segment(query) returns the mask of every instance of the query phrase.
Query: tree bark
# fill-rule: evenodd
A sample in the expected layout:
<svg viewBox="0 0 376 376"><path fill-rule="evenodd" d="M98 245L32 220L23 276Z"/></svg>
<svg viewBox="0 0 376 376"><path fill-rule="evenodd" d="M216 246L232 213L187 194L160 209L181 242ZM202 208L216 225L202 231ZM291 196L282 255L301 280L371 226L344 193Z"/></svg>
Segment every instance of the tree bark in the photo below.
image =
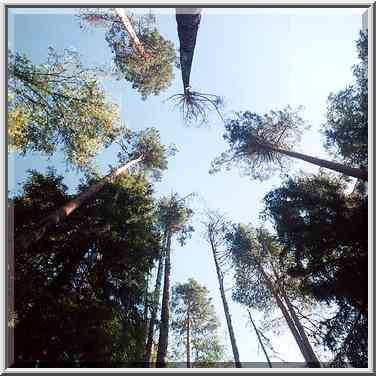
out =
<svg viewBox="0 0 376 376"><path fill-rule="evenodd" d="M98 193L106 184L111 182L118 176L123 174L132 166L138 163L142 160L142 156L125 164L108 175L79 195L76 198L69 201L61 207L51 213L37 224L33 230L22 234L15 240L15 250L19 252L23 252L29 248L33 244L41 240L48 230L65 219L75 210Z"/></svg>
<svg viewBox="0 0 376 376"><path fill-rule="evenodd" d="M235 364L236 368L242 368L239 356L239 353L234 333L230 314L224 289L223 280L221 273L220 267L217 259L216 250L211 237L209 237L214 259L219 285L220 292L222 300L228 329L232 348Z"/></svg>
<svg viewBox="0 0 376 376"><path fill-rule="evenodd" d="M321 167L330 169L355 178L360 179L364 181L368 181L368 171L364 169L356 168L349 167L342 164L325 160L319 158L313 157L300 153L277 148L270 145L263 145L264 148L274 151L281 154L302 160Z"/></svg>
<svg viewBox="0 0 376 376"><path fill-rule="evenodd" d="M160 297L160 291L162 282L163 270L163 266L165 255L166 240L167 234L167 229L165 232L163 242L162 252L160 256L157 274L155 287L154 292L154 298L155 300L153 305L151 317L149 325L147 345L146 344L147 362L147 367L151 367L152 361L152 357L154 334L154 330L155 324L157 317L158 308Z"/></svg>
<svg viewBox="0 0 376 376"><path fill-rule="evenodd" d="M162 368L166 367L167 359L168 337L169 331L170 301L170 282L171 264L170 260L171 246L171 235L172 237L171 229L169 229L168 232L165 261L164 282L161 316L161 321L159 337L157 359L157 367Z"/></svg>
<svg viewBox="0 0 376 376"><path fill-rule="evenodd" d="M265 282L275 298L276 299L277 305L280 309L291 331L300 350L307 364L311 367L311 359L298 330L297 329L294 322L291 317L287 309L283 303L268 276L259 262L258 267L265 280Z"/></svg>
<svg viewBox="0 0 376 376"><path fill-rule="evenodd" d="M190 84L190 76L192 63L198 30L201 19L201 8L176 8L176 18L180 48L180 62L184 89L184 93L189 90Z"/></svg>
<svg viewBox="0 0 376 376"><path fill-rule="evenodd" d="M276 282L278 290L281 294L287 305L290 316L293 321L303 343L310 361L308 362L310 366L319 368L321 367L320 362L315 353L307 337L303 327L300 322L299 318L298 318L292 305L284 289L280 284L280 278L278 273L274 265L272 260L272 256L269 248L264 241L261 241L262 247L266 250L269 255L270 259L270 263Z"/></svg>
<svg viewBox="0 0 376 376"><path fill-rule="evenodd" d="M127 16L124 8L115 8L116 12L121 20L123 25L132 41L133 46L141 55L145 60L149 58L150 56L145 50L142 45L132 25L128 16Z"/></svg>
<svg viewBox="0 0 376 376"><path fill-rule="evenodd" d="M191 361L190 357L191 353L190 332L190 307L188 304L187 317L187 337L186 342L187 362L187 368L191 368Z"/></svg>
<svg viewBox="0 0 376 376"><path fill-rule="evenodd" d="M253 321L250 311L248 311L250 319L257 336L259 342L261 346L268 363L269 367L272 368L272 365L269 357L265 348L262 340L258 330L256 326Z"/></svg>
<svg viewBox="0 0 376 376"><path fill-rule="evenodd" d="M296 314L294 309L289 299L285 293L286 292L282 291L282 295L284 299L286 302L288 309L290 312L292 318L298 330L309 355L310 359L310 366L319 368L321 367L320 362L313 349L307 337L303 327L299 319Z"/></svg>

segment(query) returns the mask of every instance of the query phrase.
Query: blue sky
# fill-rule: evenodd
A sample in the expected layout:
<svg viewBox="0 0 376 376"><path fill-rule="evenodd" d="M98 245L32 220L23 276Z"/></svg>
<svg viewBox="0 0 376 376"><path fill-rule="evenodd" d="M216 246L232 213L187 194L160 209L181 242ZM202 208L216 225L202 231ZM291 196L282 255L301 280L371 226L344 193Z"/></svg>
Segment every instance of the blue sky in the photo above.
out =
<svg viewBox="0 0 376 376"><path fill-rule="evenodd" d="M194 89L223 96L225 100L225 114L230 115L233 111L246 110L262 113L289 105L304 105L304 117L312 126L295 150L319 157L330 158L322 147L323 139L319 131L325 119L326 100L330 92L338 91L352 82L351 68L357 59L355 44L361 25L361 15L365 9L205 9L198 35L191 75L191 85ZM103 85L109 97L120 106L122 118L130 128L137 129L154 126L160 130L163 143L176 145L180 151L170 162L161 182L156 184L156 197L175 191L183 196L195 191L201 196L192 203L198 213L193 221L197 231L184 248L174 243L172 259L172 282L183 282L192 277L208 287L213 297L217 312L221 320L224 339L230 349L214 266L210 249L201 236L200 213L205 207L222 210L232 221L260 224L259 213L263 208L261 200L266 193L280 185L280 177L276 176L262 183L240 176L236 168L213 175L207 174L211 160L225 149L226 145L222 138L223 125L216 114L212 114L208 125L200 128L184 126L178 111L165 101L168 97L182 91L180 71L176 71L172 86L157 97L150 97L144 102L126 81L105 81ZM85 65L111 64L111 53L104 39L104 31L100 29L81 30L73 11L68 9L47 11L39 9L27 10L18 9L10 11L9 28L9 48L24 52L36 63L44 62L49 45L59 50L73 48L80 52ZM66 171L63 156L59 153L50 160L36 154L25 156L13 155L9 156L9 189L14 191L24 179L28 168L44 171L48 165L53 165L65 178L65 182L73 193L78 184L80 175ZM228 295L241 361L265 361L262 352L257 350L256 336L248 323L246 311L232 301ZM272 343L286 361L301 361L302 358L292 337L285 328L279 336L269 333ZM173 9L155 10L160 31L164 37L173 41L178 49L176 25ZM98 156L97 161L104 175L108 170L108 165L116 162L116 149L111 147ZM318 172L317 167L294 161L292 171ZM254 312L257 321L262 315Z"/></svg>

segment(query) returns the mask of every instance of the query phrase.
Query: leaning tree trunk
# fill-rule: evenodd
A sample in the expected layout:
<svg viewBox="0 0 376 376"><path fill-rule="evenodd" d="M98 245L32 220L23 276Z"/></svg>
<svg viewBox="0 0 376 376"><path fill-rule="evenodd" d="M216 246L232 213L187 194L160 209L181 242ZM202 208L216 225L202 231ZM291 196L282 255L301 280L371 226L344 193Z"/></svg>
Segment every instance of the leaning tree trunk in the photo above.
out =
<svg viewBox="0 0 376 376"><path fill-rule="evenodd" d="M176 19L178 31L178 35L180 44L180 61L184 91L189 90L190 86L190 76L192 63L198 30L201 19L201 8L176 8Z"/></svg>
<svg viewBox="0 0 376 376"><path fill-rule="evenodd" d="M294 308L291 303L284 291L282 291L282 295L284 299L286 302L288 309L290 312L292 318L299 332L304 344L311 359L311 362L314 367L321 367L320 362L313 349L311 345L303 327L300 321L295 312Z"/></svg>
<svg viewBox="0 0 376 376"><path fill-rule="evenodd" d="M313 349L307 337L304 329L300 321L295 312L295 310L290 301L282 285L280 285L280 277L276 269L272 260L272 256L269 248L263 241L262 243L263 249L266 250L269 255L270 259L270 263L276 282L278 290L281 294L282 297L286 303L289 313L290 311L290 316L294 323L297 330L298 330L300 337L303 342L305 349L306 347L307 354L310 359L310 364L314 367L321 368L320 362Z"/></svg>
<svg viewBox="0 0 376 376"><path fill-rule="evenodd" d="M56 225L65 219L74 211L87 201L91 199L107 184L113 182L115 178L123 174L132 166L138 163L142 160L142 156L125 164L108 175L79 195L74 199L69 201L61 207L51 213L45 218L38 223L36 225L33 230L22 234L15 240L15 250L18 252L22 252L28 249L33 244L41 240L47 231L47 230Z"/></svg>
<svg viewBox="0 0 376 376"><path fill-rule="evenodd" d="M276 152L288 156L302 160L321 167L330 169L341 173L345 175L349 176L366 181L368 181L368 174L367 170L358 168L354 168L346 166L342 164L333 162L318 158L309 156L301 153L286 150L267 145L264 145L265 148Z"/></svg>
<svg viewBox="0 0 376 376"><path fill-rule="evenodd" d="M254 323L253 318L252 320L251 312L248 310L249 315L250 319L250 320L255 331L259 342L261 346L268 363L269 367L272 368L272 366L271 362L264 345L260 335L258 329Z"/></svg>
<svg viewBox="0 0 376 376"><path fill-rule="evenodd" d="M271 281L269 277L264 270L261 264L259 262L257 265L260 271L264 278L266 284L272 293L275 299L276 299L277 305L280 309L288 325L303 356L306 362L309 367L315 368L318 366L313 364L312 359L301 337L299 332L296 327L294 322L289 313L278 294Z"/></svg>
<svg viewBox="0 0 376 376"><path fill-rule="evenodd" d="M150 56L145 50L140 41L132 25L128 16L127 16L124 8L115 8L115 10L121 20L123 25L132 41L133 47L134 48L138 51L145 60L149 58Z"/></svg>
<svg viewBox="0 0 376 376"><path fill-rule="evenodd" d="M171 263L170 259L171 247L171 229L169 229L166 248L165 262L164 281L163 296L162 300L161 319L159 338L158 344L157 361L157 367L162 368L166 367L169 329L170 303L170 283Z"/></svg>
<svg viewBox="0 0 376 376"><path fill-rule="evenodd" d="M211 238L210 237L210 242L213 254L219 285L220 292L222 300L228 329L232 348L236 368L241 368L241 364L239 356L239 353L233 329L231 318L227 301L224 288L223 279L218 261L216 252L215 247Z"/></svg>
<svg viewBox="0 0 376 376"><path fill-rule="evenodd" d="M147 363L147 367L151 367L152 362L152 358L154 337L154 331L155 325L157 318L158 307L160 298L160 292L162 280L163 272L163 266L165 255L166 242L167 232L166 228L163 241L162 250L159 260L158 268L155 287L154 292L154 299L150 321L149 325L147 345L146 344Z"/></svg>

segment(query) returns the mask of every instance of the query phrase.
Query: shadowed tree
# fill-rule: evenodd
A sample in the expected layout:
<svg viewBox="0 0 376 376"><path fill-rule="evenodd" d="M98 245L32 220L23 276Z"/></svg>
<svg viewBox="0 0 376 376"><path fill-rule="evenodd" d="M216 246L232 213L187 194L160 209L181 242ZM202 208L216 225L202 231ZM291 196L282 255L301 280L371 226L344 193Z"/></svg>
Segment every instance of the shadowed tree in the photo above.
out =
<svg viewBox="0 0 376 376"><path fill-rule="evenodd" d="M224 274L223 268L226 264L226 253L220 248L224 245L225 241L226 230L229 224L224 218L223 216L216 212L212 211L208 211L206 215L206 222L204 223L205 229L205 234L204 235L206 240L210 245L212 252L216 269L220 292L227 325L233 353L235 365L237 368L241 368L241 364L238 349L232 324L231 317L226 297L224 283Z"/></svg>
<svg viewBox="0 0 376 376"><path fill-rule="evenodd" d="M51 156L61 146L66 158L67 164L84 170L90 167L92 161L101 149L110 145L120 132L118 107L108 102L93 69L87 69L83 67L78 53L67 49L61 54L49 47L47 62L43 64L35 65L23 54L9 52L8 59L8 109L9 141L10 148L23 154L29 151L37 151Z"/></svg>
<svg viewBox="0 0 376 376"><path fill-rule="evenodd" d="M185 197L181 198L176 194L172 194L171 197L164 198L160 201L158 217L160 222L166 229L166 247L165 252L164 279L160 325L158 347L156 367L166 367L167 356L170 314L170 285L171 263L170 259L171 255L171 241L173 236L177 236L177 239L183 247L185 243L186 239L190 237L194 228L189 224L194 211L188 207L187 203L192 194Z"/></svg>
<svg viewBox="0 0 376 376"><path fill-rule="evenodd" d="M219 322L215 314L214 307L208 295L208 291L206 287L199 285L197 281L193 279L189 279L187 283L178 284L173 288L172 299L172 328L177 340L178 345L183 345L185 349L186 361L186 367L189 368L196 366L202 367L206 365L210 367L210 363L223 362L224 353L222 347L219 342L218 332Z"/></svg>
<svg viewBox="0 0 376 376"><path fill-rule="evenodd" d="M305 295L310 295L319 302L334 303L339 307L332 318L321 324L326 331L323 341L336 355L336 364L344 364L347 358L355 367L366 366L367 358L368 273L367 248L368 250L367 210L368 196L346 193L346 184L340 179L336 179L326 174L322 173L318 175L310 175L287 179L280 188L273 190L265 196L265 215L273 221L279 240L283 247L280 258L290 276L300 279L299 288Z"/></svg>
<svg viewBox="0 0 376 376"><path fill-rule="evenodd" d="M234 119L227 120L225 126L226 132L223 137L228 143L230 148L215 159L212 163L211 174L219 171L224 164L228 170L235 164L242 168L243 172L255 179L264 180L279 169L282 170L286 167L286 157L296 158L343 174L349 176L364 180L368 180L368 175L367 170L359 168L353 168L342 164L313 157L293 151L292 148L300 140L301 134L305 126L304 122L300 115L300 110L292 110L289 106L280 111L273 111L264 115L260 115L248 111L237 113Z"/></svg>
<svg viewBox="0 0 376 376"><path fill-rule="evenodd" d="M132 87L140 93L143 99L146 99L150 94L157 95L163 90L170 86L174 77L173 72L173 68L176 63L176 53L172 42L163 38L156 28L156 21L155 16L150 13L146 15L138 17L127 15L125 9L121 8L107 8L105 9L95 8L80 9L79 15L81 22L93 25L104 26L106 30L106 40L114 55L114 60L116 72L119 78L123 78L132 83Z"/></svg>
<svg viewBox="0 0 376 376"><path fill-rule="evenodd" d="M142 168L146 170L150 170L155 176L159 176L160 171L167 168L166 150L164 146L160 144L158 131L153 128L149 128L138 132L127 130L124 132L123 137L119 142L121 150L118 155L119 162L123 165L115 169L105 177L96 182L84 191L79 194L74 198L50 213L39 221L35 223L32 230L19 235L15 240L15 249L21 251L27 249L30 245L39 241L50 228L57 225L88 200L92 200L101 189L108 183L113 182L115 178L124 174L131 168Z"/></svg>
<svg viewBox="0 0 376 376"><path fill-rule="evenodd" d="M276 267L271 256L272 237L264 230L254 230L251 226L239 225L234 225L232 230L229 230L226 235L228 245L228 250L232 257L235 275L236 288L233 294L234 300L251 308L259 309L264 311L272 309L272 298L274 298L285 319L308 366L313 368L320 367L320 363L311 346L290 302L288 295L293 293L295 296L298 291L291 281L284 278L275 271ZM277 246L274 251L278 250Z"/></svg>
<svg viewBox="0 0 376 376"><path fill-rule="evenodd" d="M168 231L167 226L165 226L163 236L162 246L158 260L158 266L155 287L153 292L151 312L151 316L149 322L147 343L146 344L146 367L151 367L153 362L154 340L154 332L157 319L158 310L160 302L160 293L162 282L163 272L164 268L165 256L166 252Z"/></svg>
<svg viewBox="0 0 376 376"><path fill-rule="evenodd" d="M333 155L340 156L344 163L352 167L368 167L368 33L361 32L357 42L358 56L360 61L353 69L353 73L355 77L355 83L336 93L331 93L328 99L327 116L324 132L326 139L326 147L333 152Z"/></svg>
<svg viewBox="0 0 376 376"><path fill-rule="evenodd" d="M69 222L63 222L54 228L37 244L33 244L26 250L15 252L15 271L14 275L15 295L15 320L13 329L15 336L15 361L18 366L78 367L100 367L137 366L144 361L146 333L146 323L143 306L147 278L159 253L160 239L155 212L152 187L141 173L117 177L115 181L106 184L93 201L84 203L80 209L72 214ZM22 193L14 198L14 227L16 235L26 229L42 215L46 214L56 205L66 202L71 197L62 183L63 178L50 171L46 176L33 171L24 185ZM88 181L78 189L85 191L92 183Z"/></svg>

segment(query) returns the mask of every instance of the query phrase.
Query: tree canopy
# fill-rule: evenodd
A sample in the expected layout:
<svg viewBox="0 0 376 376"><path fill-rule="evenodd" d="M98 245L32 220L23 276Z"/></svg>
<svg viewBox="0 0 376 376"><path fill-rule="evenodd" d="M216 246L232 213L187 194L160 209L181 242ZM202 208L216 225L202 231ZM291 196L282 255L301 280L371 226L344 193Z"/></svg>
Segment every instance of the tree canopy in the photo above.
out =
<svg viewBox="0 0 376 376"><path fill-rule="evenodd" d="M209 296L209 292L207 288L201 285L195 280L191 278L185 283L181 283L174 286L172 296L172 328L178 346L184 346L187 352L186 340L187 336L188 320L189 324L191 340L191 359L193 367L203 367L212 366L219 362L223 362L224 349L220 342L218 330L220 324L216 316L214 307Z"/></svg>
<svg viewBox="0 0 376 376"><path fill-rule="evenodd" d="M305 295L310 295L320 302L336 303L339 309L335 316L323 324L328 330L324 341L338 356L343 363L346 355L354 366L367 363L366 343L363 337L367 330L368 294L367 284L368 278L367 235L367 196L346 193L344 181L322 173L318 175L310 175L287 179L280 188L275 189L265 196L265 213L273 222L283 249L280 256L281 263L285 264L290 275L301 280L299 287Z"/></svg>
<svg viewBox="0 0 376 376"><path fill-rule="evenodd" d="M8 105L9 141L11 149L24 154L29 151L36 151L50 156L61 147L65 155L68 165L83 169L87 169L100 150L110 145L118 135L121 129L118 110L116 106L108 101L93 70L85 68L81 63L79 54L71 50L65 50L62 54L49 47L48 57L46 63L37 65L33 64L27 56L23 54L9 52L8 59L9 90L8 95L9 100Z"/></svg>
<svg viewBox="0 0 376 376"><path fill-rule="evenodd" d="M103 56L112 66L102 68L85 66L75 47L59 51L49 46L49 34L46 61L32 43L29 56L20 50L8 51L8 124L9 151L17 165L14 177L20 188L17 193L8 194L8 228L7 243L10 252L7 261L7 336L11 346L7 360L9 367L246 367L255 359L243 337L235 338L243 328L235 318L242 311L245 324L250 320L268 363L273 368L266 347L277 357L273 344L262 332L271 329L276 334L288 327L305 362L303 367L368 367L368 54L368 33L361 31L357 44L359 61L352 69L354 83L328 97L325 122L321 131L333 160L327 160L297 152L297 146L309 125L303 118L301 106L259 113L248 110L222 116L223 99L218 96L193 90L190 78L197 37L201 22L201 8L175 8L176 17L159 29L155 15L142 9L135 14L124 8L80 8L60 24L66 26L79 17L81 29L89 25L103 28L90 43L110 46ZM278 183L264 197L257 227L246 221L248 207L236 195L236 179L208 189L193 148L222 134L228 148L211 162L210 174L237 166L243 175L262 181L281 173ZM180 110L185 123L200 125L209 122L209 110L215 110L223 123L223 129L189 146L189 140L166 123L163 128L147 127L152 115L144 111L147 97L159 95L173 83L174 67L181 68L183 91L168 98ZM216 287L227 325L225 338L231 346L233 359L229 361L225 342L221 340L220 323L209 289L193 278L182 280L176 274L173 287L170 279L183 262L173 254L174 246L187 244L201 219L204 229L200 240L196 237L190 254L184 259L186 271L198 274L202 269L193 270L211 251L215 268L205 268L204 280ZM211 204L218 201L225 190L234 196L229 215L243 216L244 222L229 220L219 211L209 210L202 201L193 207L190 200L198 193L184 195L174 189L185 183L188 190L192 183L204 186ZM123 88L133 86L127 102L134 111L131 129L122 122L119 109L107 96L103 74L122 81ZM177 152L177 147L162 144L161 137L179 140L188 152L180 161L188 170L176 169L167 181L159 184L168 166L168 158ZM245 80L247 54L239 56L238 86L218 81L233 99L239 98L239 88L250 87ZM85 51L91 50L77 24L69 33L53 37L54 43L66 43L74 36L73 43ZM320 167L318 174L287 175L292 157ZM65 157L68 177L49 166L43 173L38 169L53 156ZM43 47L43 35L36 33L39 23L23 19L17 24ZM243 42L236 33L220 41L231 44L234 52ZM161 35L166 31L174 35L179 44L179 60L173 42ZM264 189L253 184L250 200ZM252 317L256 310L262 320L259 330ZM26 170L25 166L34 166L33 154L39 155L36 169ZM237 342L250 358L240 359ZM100 173L96 162L108 166L108 173ZM296 349L289 349L282 356L297 356ZM118 95L119 86L111 82L112 94ZM84 59L99 58L95 50ZM227 293L239 307L229 303ZM221 145L208 148L209 153Z"/></svg>
<svg viewBox="0 0 376 376"><path fill-rule="evenodd" d="M136 366L144 361L146 336L145 299L147 288L147 278L160 251L160 238L155 215L155 203L152 197L152 188L142 175L128 175L118 178L113 184L107 184L96 199L72 214L71 220L60 224L41 241L24 252L15 254L15 360L19 365L35 364L38 360L42 366L53 366L58 363L73 366ZM51 170L46 176L33 171L25 183L22 194L14 198L15 234L32 225L39 215L49 211L57 203L66 201L69 197L60 177ZM79 187L83 191L90 182Z"/></svg>
<svg viewBox="0 0 376 376"><path fill-rule="evenodd" d="M174 77L173 70L177 60L174 44L170 41L165 39L157 30L155 17L151 14L143 16L137 17L129 15L128 18L146 54L141 54L134 46L134 41L121 19L117 14L114 8L101 9L95 8L80 9L80 19L86 23L99 24L106 27L106 33L105 38L114 56L115 69L118 76L132 83L132 87L140 93L144 100L150 95L157 95L163 90L170 86Z"/></svg>
<svg viewBox="0 0 376 376"><path fill-rule="evenodd" d="M333 155L338 156L347 164L354 167L364 167L368 166L368 32L360 32L359 38L357 44L359 63L353 67L353 71L355 83L336 93L331 93L328 99L327 114L327 121L324 125L325 127L324 132L326 140L326 147L333 152Z"/></svg>
<svg viewBox="0 0 376 376"><path fill-rule="evenodd" d="M267 114L261 115L248 111L242 112L238 112L233 119L226 120L225 125L226 132L222 137L229 143L229 149L214 160L212 164L210 172L214 173L220 170L223 165L228 171L233 165L237 165L242 173L256 179L264 180L279 169L283 171L286 167L286 160L285 156L265 146L272 146L289 150L300 140L303 131L307 126L300 114L301 109L294 110L288 106L282 110L276 111L271 111Z"/></svg>

